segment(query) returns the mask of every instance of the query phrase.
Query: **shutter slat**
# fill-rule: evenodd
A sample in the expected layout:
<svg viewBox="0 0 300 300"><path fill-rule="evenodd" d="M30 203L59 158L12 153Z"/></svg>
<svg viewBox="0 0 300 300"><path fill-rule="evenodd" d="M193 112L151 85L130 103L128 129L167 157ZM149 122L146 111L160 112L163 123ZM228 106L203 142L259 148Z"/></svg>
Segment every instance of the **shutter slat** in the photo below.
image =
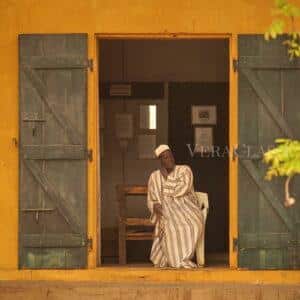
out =
<svg viewBox="0 0 300 300"><path fill-rule="evenodd" d="M22 147L23 151L23 159L40 160L59 160L57 159L66 160L83 160L88 158L88 154L87 150L84 146L76 145L26 145Z"/></svg>
<svg viewBox="0 0 300 300"><path fill-rule="evenodd" d="M261 70L265 69L267 70L272 69L277 70L282 69L291 70L296 69L300 69L300 61L295 59L291 61L287 56L280 57L276 56L266 56L262 57L256 56L244 56L239 59L238 63L238 67L241 68L257 69Z"/></svg>
<svg viewBox="0 0 300 300"><path fill-rule="evenodd" d="M22 57L23 60L27 62L20 66L23 67L29 67L35 69L85 69L89 67L89 62L87 58L75 57L71 57L67 56L63 57L54 57L34 56L30 56L28 57Z"/></svg>
<svg viewBox="0 0 300 300"><path fill-rule="evenodd" d="M50 103L47 97L47 88L35 70L27 66L23 66L22 70L30 83L31 83L33 88L36 90L40 100L42 100L58 122L60 124L67 134L69 138L71 143L76 144L80 144L82 140L82 138L75 128L71 125L70 125L69 121L58 112Z"/></svg>
<svg viewBox="0 0 300 300"><path fill-rule="evenodd" d="M259 99L263 104L266 108L274 120L282 130L285 135L290 138L293 138L293 133L291 129L276 107L275 107L270 98L270 97L263 87L262 85L255 75L255 73L251 70L242 68L241 71L248 79L255 92L257 93Z"/></svg>
<svg viewBox="0 0 300 300"><path fill-rule="evenodd" d="M86 245L86 240L82 235L78 234L68 234L64 233L66 234L46 234L42 235L38 234L24 234L22 237L23 247L32 248L46 247L49 248L55 248L78 247L85 247Z"/></svg>
<svg viewBox="0 0 300 300"><path fill-rule="evenodd" d="M293 224L285 210L285 209L282 203L272 191L266 183L265 184L264 178L261 178L258 173L255 166L254 165L251 160L242 160L242 159L238 161L240 161L242 166L244 167L254 181L255 183L263 193L266 199L267 199L278 215L283 221L287 227L290 231L293 229Z"/></svg>
<svg viewBox="0 0 300 300"><path fill-rule="evenodd" d="M24 163L31 173L36 181L40 184L44 191L54 203L66 221L71 227L74 232L80 232L79 221L75 219L77 218L75 213L71 214L72 208L73 210L72 206L69 206L70 201L64 199L56 190L51 184L48 179L42 172L39 168L34 161L30 161L25 159L23 161Z"/></svg>
<svg viewBox="0 0 300 300"><path fill-rule="evenodd" d="M281 248L285 248L289 247L293 245L292 236L290 233L273 233L269 234L249 233L248 234L244 234L239 240L238 245L239 243L239 248L243 249L264 249Z"/></svg>

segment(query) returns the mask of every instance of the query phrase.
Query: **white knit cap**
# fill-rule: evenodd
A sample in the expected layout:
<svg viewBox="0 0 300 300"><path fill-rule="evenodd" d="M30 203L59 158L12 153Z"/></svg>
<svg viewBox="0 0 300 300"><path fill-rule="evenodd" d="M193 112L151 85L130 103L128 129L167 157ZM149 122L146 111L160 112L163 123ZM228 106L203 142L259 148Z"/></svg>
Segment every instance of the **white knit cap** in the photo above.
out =
<svg viewBox="0 0 300 300"><path fill-rule="evenodd" d="M160 145L154 150L156 157L159 157L161 153L162 153L167 150L170 150L169 146L164 144L163 144L161 145Z"/></svg>

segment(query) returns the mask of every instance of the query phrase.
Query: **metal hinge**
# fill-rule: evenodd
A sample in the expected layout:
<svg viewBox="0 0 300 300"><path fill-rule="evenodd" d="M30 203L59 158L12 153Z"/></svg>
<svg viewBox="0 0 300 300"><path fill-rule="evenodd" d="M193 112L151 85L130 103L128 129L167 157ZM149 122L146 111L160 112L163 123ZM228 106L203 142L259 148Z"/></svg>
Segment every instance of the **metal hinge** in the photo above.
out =
<svg viewBox="0 0 300 300"><path fill-rule="evenodd" d="M88 149L87 153L87 157L89 161L93 161L93 150L92 149Z"/></svg>
<svg viewBox="0 0 300 300"><path fill-rule="evenodd" d="M233 63L232 61L233 65L233 69L235 73L236 72L238 71L239 62L238 59L233 59Z"/></svg>
<svg viewBox="0 0 300 300"><path fill-rule="evenodd" d="M233 238L233 251L238 251L238 238Z"/></svg>
<svg viewBox="0 0 300 300"><path fill-rule="evenodd" d="M94 69L93 63L93 59L88 59L88 67L90 71L93 71Z"/></svg>
<svg viewBox="0 0 300 300"><path fill-rule="evenodd" d="M87 241L87 247L88 251L92 251L93 249L93 239L92 238L88 238Z"/></svg>

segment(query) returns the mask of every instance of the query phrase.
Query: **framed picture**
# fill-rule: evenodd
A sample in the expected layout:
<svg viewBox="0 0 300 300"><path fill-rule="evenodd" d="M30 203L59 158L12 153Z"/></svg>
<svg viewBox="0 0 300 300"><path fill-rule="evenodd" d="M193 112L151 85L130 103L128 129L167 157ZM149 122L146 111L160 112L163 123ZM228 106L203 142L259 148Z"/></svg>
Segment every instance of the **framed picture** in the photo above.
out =
<svg viewBox="0 0 300 300"><path fill-rule="evenodd" d="M195 127L194 130L194 140L195 152L197 153L212 152L213 148L213 127Z"/></svg>
<svg viewBox="0 0 300 300"><path fill-rule="evenodd" d="M215 105L211 106L194 105L192 106L191 115L192 125L206 125L204 124L211 125L216 125L217 121L216 107Z"/></svg>

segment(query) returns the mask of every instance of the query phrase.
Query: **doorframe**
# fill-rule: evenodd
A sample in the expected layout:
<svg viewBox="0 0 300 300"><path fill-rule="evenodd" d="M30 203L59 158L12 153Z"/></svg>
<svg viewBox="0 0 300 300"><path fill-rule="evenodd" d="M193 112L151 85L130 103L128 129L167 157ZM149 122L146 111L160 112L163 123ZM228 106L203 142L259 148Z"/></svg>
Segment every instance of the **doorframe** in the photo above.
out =
<svg viewBox="0 0 300 300"><path fill-rule="evenodd" d="M99 68L99 62L100 58L98 52L102 38L106 40L110 39L163 40L205 39L227 39L229 42L229 135L228 139L229 143L229 216L229 264L230 268L237 268L238 264L237 259L237 249L235 249L234 239L238 237L238 162L232 155L238 143L238 76L233 67L233 62L237 57L238 53L237 44L237 35L225 33L223 34L203 34L181 33L161 33L163 34L147 33L122 34L120 33L102 33L89 36L89 57L93 59L93 72L89 72L88 83L88 146L95 154L95 159L89 163L88 172L88 234L93 240L93 247L88 254L88 268L92 268L101 267L101 247L98 249L101 243L101 203L100 152L99 145L100 129L99 102L100 88L98 83L101 76Z"/></svg>

